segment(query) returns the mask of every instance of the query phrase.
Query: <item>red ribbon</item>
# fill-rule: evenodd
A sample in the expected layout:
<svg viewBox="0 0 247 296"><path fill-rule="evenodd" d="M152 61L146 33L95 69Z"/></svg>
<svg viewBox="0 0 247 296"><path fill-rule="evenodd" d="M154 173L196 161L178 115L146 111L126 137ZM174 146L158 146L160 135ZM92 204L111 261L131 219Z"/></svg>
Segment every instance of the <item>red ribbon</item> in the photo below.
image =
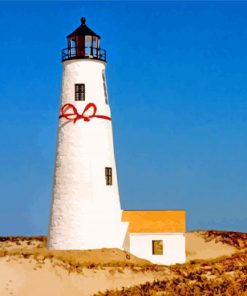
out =
<svg viewBox="0 0 247 296"><path fill-rule="evenodd" d="M60 118L64 118L70 121L73 121L74 125L75 124L77 120L83 119L85 121L90 121L90 119L95 118L93 117L109 120L111 120L111 118L107 116L102 115L98 115L96 114L97 110L97 108L95 104L93 103L88 103L82 113L83 114L79 114L76 108L73 104L67 103L61 107L61 113L59 117ZM91 108L91 114L87 115L86 112L90 110Z"/></svg>

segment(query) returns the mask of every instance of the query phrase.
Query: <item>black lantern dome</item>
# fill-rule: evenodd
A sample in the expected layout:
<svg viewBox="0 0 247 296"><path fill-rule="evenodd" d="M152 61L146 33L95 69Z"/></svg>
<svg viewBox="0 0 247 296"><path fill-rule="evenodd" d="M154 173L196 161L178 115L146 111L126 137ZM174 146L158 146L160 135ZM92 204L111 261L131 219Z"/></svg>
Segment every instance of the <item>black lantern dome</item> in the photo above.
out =
<svg viewBox="0 0 247 296"><path fill-rule="evenodd" d="M74 59L94 59L104 61L106 61L106 51L100 48L100 36L91 30L86 24L86 20L83 16L81 19L81 25L75 30L67 36L68 47L62 50L62 61Z"/></svg>

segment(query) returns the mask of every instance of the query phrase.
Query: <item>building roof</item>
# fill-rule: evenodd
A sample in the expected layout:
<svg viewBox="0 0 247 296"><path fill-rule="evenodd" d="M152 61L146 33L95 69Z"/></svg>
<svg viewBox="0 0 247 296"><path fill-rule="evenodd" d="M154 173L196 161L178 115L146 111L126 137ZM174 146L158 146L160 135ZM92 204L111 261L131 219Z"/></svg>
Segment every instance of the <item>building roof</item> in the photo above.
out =
<svg viewBox="0 0 247 296"><path fill-rule="evenodd" d="M75 30L71 33L72 34L67 35L67 39L68 38L75 36L81 35L84 36L88 35L93 36L95 36L100 39L100 36L98 35L87 26L86 26L85 22L86 24L86 20L85 18L81 18L81 25Z"/></svg>
<svg viewBox="0 0 247 296"><path fill-rule="evenodd" d="M185 210L162 210L138 211L132 210L134 211L123 211L122 216L122 221L129 222L129 232L132 233L165 233L163 232L170 233L184 233L186 230L186 214Z"/></svg>

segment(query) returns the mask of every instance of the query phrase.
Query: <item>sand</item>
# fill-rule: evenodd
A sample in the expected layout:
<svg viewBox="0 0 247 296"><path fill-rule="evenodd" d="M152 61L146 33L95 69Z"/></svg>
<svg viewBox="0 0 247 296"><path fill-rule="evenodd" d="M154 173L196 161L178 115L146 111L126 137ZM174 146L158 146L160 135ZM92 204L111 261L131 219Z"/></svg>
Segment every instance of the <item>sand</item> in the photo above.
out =
<svg viewBox="0 0 247 296"><path fill-rule="evenodd" d="M117 249L105 249L86 251L64 252L58 252L56 256L49 256L50 253L44 248L45 240L42 236L39 240L30 238L11 239L5 238L0 239L0 255L2 253L0 260L0 296L7 296L11 295L22 296L89 296L99 291L103 291L128 287L173 277L172 271L165 266L157 269L148 269L144 267L149 263L145 260L140 259ZM208 240L204 238L201 232L192 232L186 234L187 261L198 259L203 259L208 260L224 256L228 256L233 254L238 250L230 245L214 239ZM78 270L77 265L87 261L92 262L92 266L85 266L82 264ZM125 262L140 266L138 267L124 267ZM120 264L117 268L113 265L119 260ZM28 250L30 254L37 254L25 256ZM64 261L58 260L64 257Z"/></svg>
<svg viewBox="0 0 247 296"><path fill-rule="evenodd" d="M118 271L116 268L108 267L103 270L99 269L89 269L85 268L81 274L73 272L69 273L65 268L57 266L55 268L52 263L48 260L40 267L35 260L16 258L10 259L7 257L0 259L0 295L3 296L15 295L22 296L73 296L83 296L92 295L100 290L103 291L109 289L120 289L124 286L131 286L162 278L162 274L157 273L154 277L153 272L134 272L129 269L125 269Z"/></svg>
<svg viewBox="0 0 247 296"><path fill-rule="evenodd" d="M188 232L190 233L186 233L186 254L187 262L192 261L190 260L202 259L206 260L213 259L223 256L229 256L235 253L237 250L236 248L227 244L223 244L222 242L218 242L214 239L210 241L206 241L204 237L199 233L201 232Z"/></svg>

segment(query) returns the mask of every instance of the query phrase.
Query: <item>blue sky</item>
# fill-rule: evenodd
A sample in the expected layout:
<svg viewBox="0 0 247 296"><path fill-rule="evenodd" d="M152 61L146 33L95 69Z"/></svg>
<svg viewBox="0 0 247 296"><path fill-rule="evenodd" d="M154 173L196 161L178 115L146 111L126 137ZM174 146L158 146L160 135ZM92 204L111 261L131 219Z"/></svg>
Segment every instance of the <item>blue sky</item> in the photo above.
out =
<svg viewBox="0 0 247 296"><path fill-rule="evenodd" d="M66 36L79 26L81 17L86 16L88 26L102 37L102 47L106 49L108 57L107 78L109 96L112 112L117 165L122 207L126 209L187 209L187 229L218 229L246 231L247 207L247 55L247 2L142 2L0 2L0 31L1 43L0 92L1 106L0 129L1 140L0 151L1 204L0 209L0 235L38 235L47 233L50 206L53 169L55 153L61 79L61 49L66 46Z"/></svg>

